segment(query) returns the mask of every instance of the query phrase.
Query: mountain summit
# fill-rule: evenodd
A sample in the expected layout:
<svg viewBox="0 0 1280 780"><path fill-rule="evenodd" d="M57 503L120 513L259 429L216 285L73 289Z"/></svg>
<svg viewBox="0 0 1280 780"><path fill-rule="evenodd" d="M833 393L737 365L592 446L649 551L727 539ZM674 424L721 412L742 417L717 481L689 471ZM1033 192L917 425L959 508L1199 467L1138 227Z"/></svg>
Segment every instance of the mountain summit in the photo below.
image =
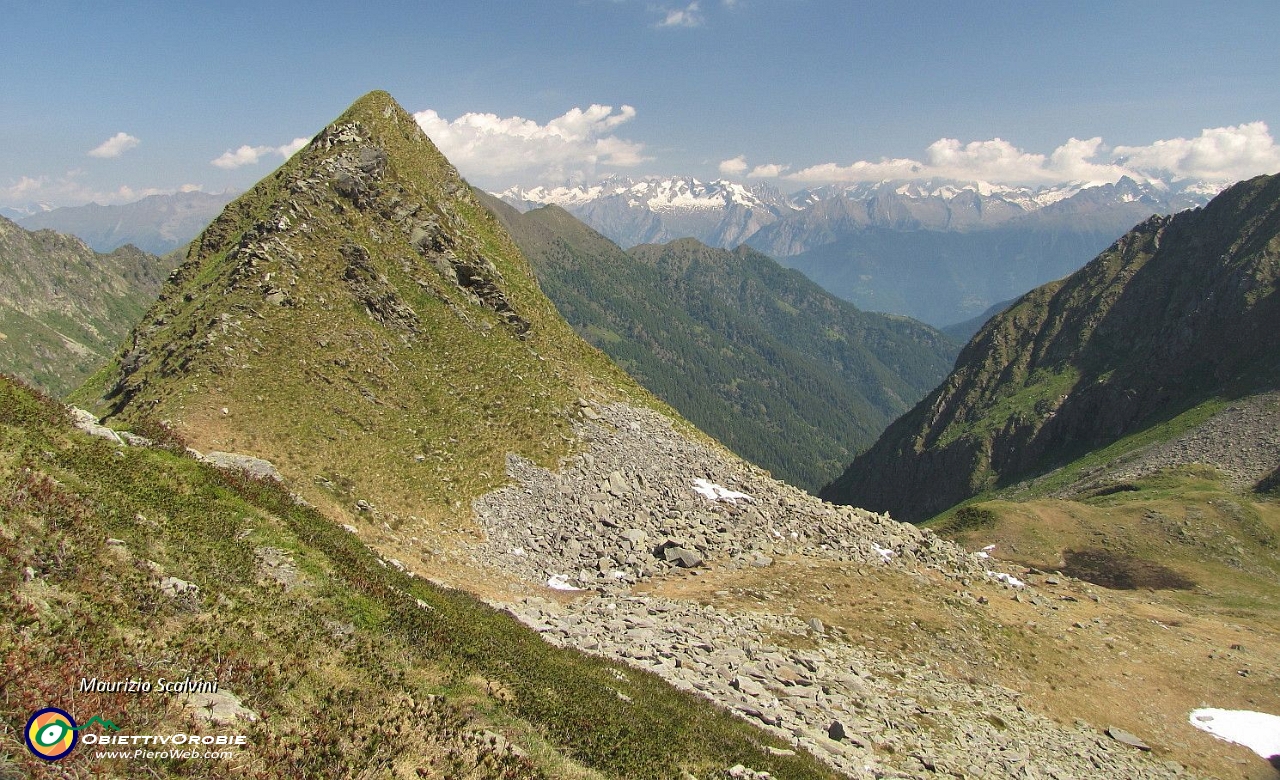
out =
<svg viewBox="0 0 1280 780"><path fill-rule="evenodd" d="M922 520L982 491L1030 477L1182 413L1212 398L1235 398L1278 387L1280 362L1273 335L1280 330L1280 176L1263 176L1232 186L1203 208L1145 220L1073 276L1035 289L987 324L961 352L955 369L939 388L894 424L821 495L830 500L890 511L899 519Z"/></svg>
<svg viewBox="0 0 1280 780"><path fill-rule="evenodd" d="M131 336L120 356L80 393L117 420L166 419L196 447L252 453L271 459L312 501L350 506L355 497L395 515L432 516L457 509L501 480L508 451L547 465L565 453L570 411L580 396L648 396L600 354L576 337L541 292L525 259L413 119L383 91L363 96L282 167L233 202L192 244L187 257Z"/></svg>

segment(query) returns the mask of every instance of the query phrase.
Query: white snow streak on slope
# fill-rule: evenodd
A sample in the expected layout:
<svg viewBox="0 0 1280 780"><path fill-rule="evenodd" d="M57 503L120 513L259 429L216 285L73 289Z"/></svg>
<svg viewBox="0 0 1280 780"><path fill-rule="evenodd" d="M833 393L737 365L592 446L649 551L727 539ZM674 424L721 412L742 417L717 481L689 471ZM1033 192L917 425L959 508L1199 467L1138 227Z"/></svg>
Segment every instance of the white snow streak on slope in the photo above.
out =
<svg viewBox="0 0 1280 780"><path fill-rule="evenodd" d="M1190 712L1189 721L1192 725L1221 739L1245 746L1264 758L1280 755L1280 716L1251 711L1203 708Z"/></svg>
<svg viewBox="0 0 1280 780"><path fill-rule="evenodd" d="M754 503L754 498L745 493L728 489L722 486L704 479L698 478L693 480L694 491L712 501L726 501L736 504L739 499Z"/></svg>

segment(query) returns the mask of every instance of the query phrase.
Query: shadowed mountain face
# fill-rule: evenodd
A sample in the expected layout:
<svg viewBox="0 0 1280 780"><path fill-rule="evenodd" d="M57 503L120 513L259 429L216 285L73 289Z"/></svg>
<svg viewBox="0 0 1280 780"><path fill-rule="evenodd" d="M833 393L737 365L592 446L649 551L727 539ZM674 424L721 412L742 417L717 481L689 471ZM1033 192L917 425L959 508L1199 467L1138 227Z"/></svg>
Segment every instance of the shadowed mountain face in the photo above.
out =
<svg viewBox="0 0 1280 780"><path fill-rule="evenodd" d="M411 118L384 92L363 97L278 170L235 201L192 244L187 257L108 370L78 396L118 420L167 419L197 447L248 452L270 458L317 501L328 495L320 485L347 485L390 512L428 516L465 511L471 497L502 481L508 451L548 464L565 452L570 410L583 395L648 397L606 358L576 337L539 290L532 272L515 246Z"/></svg>
<svg viewBox="0 0 1280 780"><path fill-rule="evenodd" d="M160 258L127 245L105 255L93 251L80 239L46 230L30 232L0 217L0 372L14 374L56 396L66 395L106 361L158 293L163 280L174 264L170 258Z"/></svg>
<svg viewBox="0 0 1280 780"><path fill-rule="evenodd" d="M900 519L921 520L981 491L1037 474L1220 395L1228 397L1276 386L1280 365L1274 334L1280 329L1280 298L1275 294L1280 265L1280 177L1260 177L1231 187L1202 209L1146 220L1072 277L1034 290L987 324L962 351L954 371L937 390L894 424L821 495L832 500L891 512Z"/></svg>
<svg viewBox="0 0 1280 780"><path fill-rule="evenodd" d="M480 195L508 228L536 270L543 289L581 336L607 353L643 385L738 454L797 486L814 491L836 476L844 463L943 377L953 358L953 345L935 330L904 318L865 313L750 248L713 249L690 238L665 245L643 245L626 252L555 205L521 214L490 196Z"/></svg>

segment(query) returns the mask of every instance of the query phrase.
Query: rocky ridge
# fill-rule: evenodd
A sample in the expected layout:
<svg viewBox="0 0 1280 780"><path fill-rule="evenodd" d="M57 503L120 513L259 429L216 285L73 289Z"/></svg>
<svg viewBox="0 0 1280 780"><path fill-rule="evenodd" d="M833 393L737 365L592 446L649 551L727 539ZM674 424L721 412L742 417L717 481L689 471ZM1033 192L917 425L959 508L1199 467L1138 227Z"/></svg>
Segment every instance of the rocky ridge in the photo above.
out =
<svg viewBox="0 0 1280 780"><path fill-rule="evenodd" d="M1211 466L1219 471L1226 485L1235 490L1251 489L1280 466L1280 392L1269 392L1237 400L1201 424L1169 440L1155 443L1119 458L1058 493L1064 496L1119 481L1139 479L1162 470L1195 464Z"/></svg>

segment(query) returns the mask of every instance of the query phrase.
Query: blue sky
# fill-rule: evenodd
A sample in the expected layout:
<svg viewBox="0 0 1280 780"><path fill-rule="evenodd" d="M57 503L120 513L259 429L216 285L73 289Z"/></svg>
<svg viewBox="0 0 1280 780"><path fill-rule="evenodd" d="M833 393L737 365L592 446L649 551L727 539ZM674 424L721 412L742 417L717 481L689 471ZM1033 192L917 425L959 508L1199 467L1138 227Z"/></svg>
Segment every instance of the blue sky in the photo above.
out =
<svg viewBox="0 0 1280 780"><path fill-rule="evenodd" d="M488 188L590 179L610 172L764 179L789 190L829 182L936 175L1030 183L1111 178L1139 167L1189 177L1226 179L1280 170L1280 152L1271 135L1280 131L1280 3L1008 3L824 2L801 0L559 0L496 2L121 3L7 2L0 3L8 34L0 56L6 77L0 100L0 206L127 201L155 191L245 189L280 163L296 139L310 137L363 93L384 88L419 118L467 177Z"/></svg>

